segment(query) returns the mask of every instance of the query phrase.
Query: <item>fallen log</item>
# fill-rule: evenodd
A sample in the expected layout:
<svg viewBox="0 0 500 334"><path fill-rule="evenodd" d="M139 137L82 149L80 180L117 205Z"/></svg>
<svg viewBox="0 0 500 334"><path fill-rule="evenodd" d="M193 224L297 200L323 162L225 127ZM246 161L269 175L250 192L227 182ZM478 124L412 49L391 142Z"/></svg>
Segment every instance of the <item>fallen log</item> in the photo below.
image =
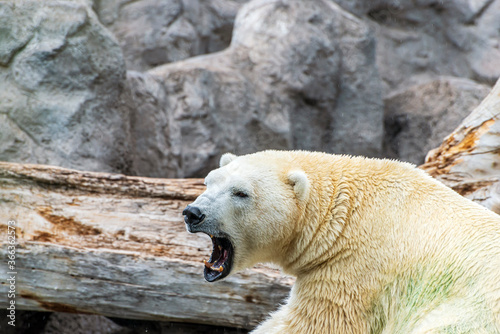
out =
<svg viewBox="0 0 500 334"><path fill-rule="evenodd" d="M156 179L101 173L82 172L56 167L37 165L25 165L1 162L0 167L0 220L1 260L2 273L12 272L15 279L15 298L0 298L0 307L7 307L12 299L17 309L98 314L120 318L188 322L245 328L253 328L286 297L293 280L283 276L276 270L261 266L235 275L222 282L211 284L204 281L202 260L207 259L211 252L211 243L208 236L196 234L191 235L186 232L181 214L183 208L204 190L204 185L200 179ZM8 251L9 221L16 240L14 257ZM12 282L3 274L0 295L7 296Z"/></svg>
<svg viewBox="0 0 500 334"><path fill-rule="evenodd" d="M489 94L481 103L450 135L446 137L441 145L428 153L425 163L420 167L436 178L462 195L500 214L500 78Z"/></svg>

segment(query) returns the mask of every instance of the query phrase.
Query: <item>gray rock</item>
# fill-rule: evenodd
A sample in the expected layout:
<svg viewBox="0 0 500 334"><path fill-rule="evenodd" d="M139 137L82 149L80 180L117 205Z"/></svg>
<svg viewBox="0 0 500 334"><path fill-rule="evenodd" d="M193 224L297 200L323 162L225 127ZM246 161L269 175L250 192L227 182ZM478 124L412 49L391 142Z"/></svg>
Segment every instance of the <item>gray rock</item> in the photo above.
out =
<svg viewBox="0 0 500 334"><path fill-rule="evenodd" d="M377 41L377 60L380 72L384 82L384 92L388 95L391 91L432 80L442 75L469 78L492 86L500 74L500 0L464 0L450 1L428 0L367 0L363 1L335 0L343 7L361 17L375 29Z"/></svg>
<svg viewBox="0 0 500 334"><path fill-rule="evenodd" d="M231 46L226 51L206 56L202 56L152 69L148 73L162 82L166 91L168 109L179 124L182 147L182 167L186 176L202 176L216 165L219 157L223 152L230 151L240 154L266 149L306 149L374 156L380 154L383 134L383 112L379 79L375 63L375 48L373 36L366 25L328 0L318 0L305 2L296 0L278 1L256 0L245 5L237 15Z"/></svg>
<svg viewBox="0 0 500 334"><path fill-rule="evenodd" d="M45 163L80 169L130 173L160 177L201 176L214 167L221 154L229 150L241 154L269 148L286 149L310 149L341 153L378 155L381 151L383 114L378 75L374 60L374 40L367 26L328 0L317 0L306 3L296 0L262 2L254 1L242 10L237 21L231 46L225 51L157 68L147 73L130 72L127 78L120 48L109 32L96 20L87 0L45 2L25 1L14 7L13 3L2 3L5 42L0 50L1 69L0 138L0 160ZM180 20L177 11L190 5L189 13L201 12L198 2L147 2L122 3L119 7L140 6L151 11L152 17L127 12L134 18L153 23L157 4L173 16L165 19L171 25ZM97 2L93 6L100 10L102 20L106 17L103 3ZM203 5L219 6L218 13L224 12L222 2L213 1ZM231 17L231 10L226 9L226 16ZM148 9L147 4L156 5Z"/></svg>
<svg viewBox="0 0 500 334"><path fill-rule="evenodd" d="M471 38L477 39L471 50L469 60L475 78L483 82L493 85L500 76L500 0L488 1L484 0L476 2L485 4L469 21L475 23L477 29ZM475 2L470 0L471 4Z"/></svg>
<svg viewBox="0 0 500 334"><path fill-rule="evenodd" d="M131 130L132 136L135 140L134 155L134 164L137 174L152 177L179 177L183 175L181 163L181 152L182 146L179 123L174 118L168 104L168 100L162 85L155 77L144 73L129 71L127 76L135 108L131 118Z"/></svg>
<svg viewBox="0 0 500 334"><path fill-rule="evenodd" d="M51 313L47 312L24 311L20 310L16 306L15 317L15 326L9 325L11 319L6 317L11 313L5 308L0 311L0 317L5 320L0 322L0 333L5 334L36 334L41 333L46 324L49 320Z"/></svg>
<svg viewBox="0 0 500 334"><path fill-rule="evenodd" d="M396 92L385 99L385 136L384 143L386 156L403 160L419 165L423 163L427 152L440 145L444 138L452 132L471 111L480 103L490 90L488 86L477 83L467 79L444 77L438 80L414 86L402 91Z"/></svg>
<svg viewBox="0 0 500 334"><path fill-rule="evenodd" d="M44 329L38 332L42 334L129 334L138 333L131 329L120 326L111 320L103 316L95 315L76 314L66 313L58 313L52 313ZM158 331L152 331L152 333L158 333Z"/></svg>
<svg viewBox="0 0 500 334"><path fill-rule="evenodd" d="M165 322L136 320L116 318L107 318L103 316L95 315L74 314L64 313L53 313L48 316L48 321L45 328L39 327L34 331L14 332L25 334L31 333L50 334L140 334L144 333L151 334L199 334L204 333L219 334L244 334L249 332L244 329L196 324ZM46 314L42 313L31 312L37 314ZM10 332L5 334L11 334Z"/></svg>
<svg viewBox="0 0 500 334"><path fill-rule="evenodd" d="M122 0L96 0L95 8L100 19L116 36L123 50L128 70L143 71L162 64L178 61L197 55L211 53L225 49L229 45L235 16L238 10L247 0L142 0L135 1Z"/></svg>
<svg viewBox="0 0 500 334"><path fill-rule="evenodd" d="M125 67L120 48L112 36L98 21L94 14L83 2L40 1L0 2L0 59L1 63L0 72L0 160L50 164L87 170L131 173L131 160L128 146L132 141L129 131L130 104L126 87Z"/></svg>
<svg viewBox="0 0 500 334"><path fill-rule="evenodd" d="M177 63L150 71L150 74L163 81L168 99L169 110L180 127L180 135L182 158L181 163L184 177L201 177L216 166L221 154L228 151L247 153L266 148L290 148L289 125L286 113L280 110L279 101L274 101L238 71L220 63L217 56L206 56L198 59ZM227 58L221 58L223 63Z"/></svg>

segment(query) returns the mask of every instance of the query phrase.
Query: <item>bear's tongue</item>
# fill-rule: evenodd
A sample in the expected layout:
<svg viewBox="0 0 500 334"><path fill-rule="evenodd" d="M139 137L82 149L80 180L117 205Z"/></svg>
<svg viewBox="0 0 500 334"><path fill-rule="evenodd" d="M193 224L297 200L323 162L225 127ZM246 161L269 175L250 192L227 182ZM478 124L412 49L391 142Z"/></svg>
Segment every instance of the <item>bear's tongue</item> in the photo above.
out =
<svg viewBox="0 0 500 334"><path fill-rule="evenodd" d="M221 246L215 237L211 236L211 237L213 244L213 251L209 261L204 260L204 263L207 268L213 271L221 272L224 270L223 265L227 260L229 255L229 251Z"/></svg>
<svg viewBox="0 0 500 334"><path fill-rule="evenodd" d="M224 270L223 265L227 259L228 257L228 251L224 249L219 245L219 247L218 245L220 255L215 261L211 262L204 260L204 262L205 266L211 270L221 272ZM215 256L211 257L214 258L214 257Z"/></svg>

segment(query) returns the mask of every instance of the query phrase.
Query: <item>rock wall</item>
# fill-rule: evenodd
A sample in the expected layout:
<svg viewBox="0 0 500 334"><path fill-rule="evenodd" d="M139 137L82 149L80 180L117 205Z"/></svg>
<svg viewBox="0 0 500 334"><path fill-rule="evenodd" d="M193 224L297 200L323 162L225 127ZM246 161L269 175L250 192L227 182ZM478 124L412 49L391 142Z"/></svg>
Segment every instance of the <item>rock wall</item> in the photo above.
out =
<svg viewBox="0 0 500 334"><path fill-rule="evenodd" d="M383 114L381 89L373 55L375 46L368 27L359 20L328 1L301 2L253 1L242 8L237 17L231 45L224 51L150 69L144 76L162 83L166 99L161 109L180 127L174 140L179 143L181 168L186 175L202 176L215 166L222 152L230 151L241 154L269 148L282 149L294 148L371 155L380 155L382 146L382 130ZM167 151L162 147L158 147L158 151ZM138 165L141 174L143 167Z"/></svg>
<svg viewBox="0 0 500 334"><path fill-rule="evenodd" d="M391 90L433 79L441 75L469 78L492 86L500 75L500 38L498 33L500 26L500 0L458 0L452 1L430 0L336 0L343 8L363 18L375 31L377 39L377 61L384 84L384 91L387 95Z"/></svg>
<svg viewBox="0 0 500 334"><path fill-rule="evenodd" d="M126 62L128 70L144 71L156 66L181 60L198 55L212 53L225 49L230 43L235 16L240 8L247 0L140 0L136 1L124 0L95 0L94 7L100 20L117 38L122 48Z"/></svg>
<svg viewBox="0 0 500 334"><path fill-rule="evenodd" d="M400 159L417 164L421 164L430 150L440 145L444 138L452 132L471 112L490 91L490 87L467 79L451 77L441 77L432 81L416 85L392 93L384 99L385 111L385 125L384 152L388 157Z"/></svg>
<svg viewBox="0 0 500 334"><path fill-rule="evenodd" d="M50 164L81 169L132 173L132 151L134 138L130 136L130 118L132 109L126 78L126 69L120 48L112 34L100 24L94 12L85 3L53 1L33 1L11 2L0 2L0 102L0 160Z"/></svg>
<svg viewBox="0 0 500 334"><path fill-rule="evenodd" d="M441 140L486 94L488 88L500 74L500 9L500 0L426 1L383 0L371 1L317 0L307 2L296 0L136 0L87 0L47 1L23 0L0 3L0 46L0 160L51 164L86 170L119 172L159 177L183 177L202 176L216 165L219 156L226 151L242 154L269 148L319 150L329 152L392 157L421 164L426 151Z"/></svg>

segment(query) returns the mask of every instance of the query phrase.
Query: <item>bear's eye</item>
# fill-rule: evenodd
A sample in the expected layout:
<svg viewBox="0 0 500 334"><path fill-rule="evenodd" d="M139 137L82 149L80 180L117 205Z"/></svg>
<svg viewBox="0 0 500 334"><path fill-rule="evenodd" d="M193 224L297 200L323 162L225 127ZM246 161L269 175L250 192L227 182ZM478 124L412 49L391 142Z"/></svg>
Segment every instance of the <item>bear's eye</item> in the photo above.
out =
<svg viewBox="0 0 500 334"><path fill-rule="evenodd" d="M236 197L243 198L247 198L248 196L248 194L244 192L239 190L235 190L233 193L234 196Z"/></svg>

